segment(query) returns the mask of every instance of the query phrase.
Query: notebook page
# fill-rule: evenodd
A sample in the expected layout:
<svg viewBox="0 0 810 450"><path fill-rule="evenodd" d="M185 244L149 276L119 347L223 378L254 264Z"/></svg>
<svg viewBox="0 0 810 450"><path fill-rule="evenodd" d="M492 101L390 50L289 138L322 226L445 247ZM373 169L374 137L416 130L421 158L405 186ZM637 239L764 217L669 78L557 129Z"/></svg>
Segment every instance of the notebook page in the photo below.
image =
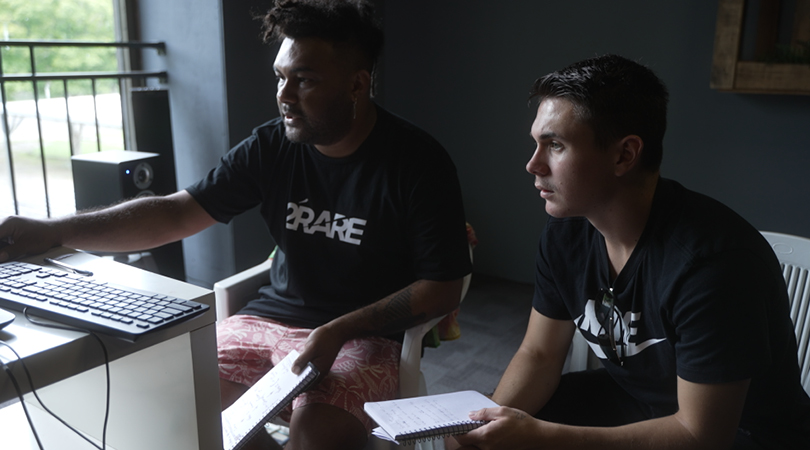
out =
<svg viewBox="0 0 810 450"><path fill-rule="evenodd" d="M392 437L424 429L439 428L445 425L456 423L470 422L469 412L489 407L498 407L496 403L478 392L471 391L458 392L380 402L370 402L365 405L366 412Z"/></svg>
<svg viewBox="0 0 810 450"><path fill-rule="evenodd" d="M308 365L299 375L295 375L291 370L292 365L299 355L297 351L293 350L269 372L222 413L223 445L225 450L232 449L259 424L263 424L269 412L276 408L280 409L279 404L285 400L291 392L307 380L308 376L313 369Z"/></svg>

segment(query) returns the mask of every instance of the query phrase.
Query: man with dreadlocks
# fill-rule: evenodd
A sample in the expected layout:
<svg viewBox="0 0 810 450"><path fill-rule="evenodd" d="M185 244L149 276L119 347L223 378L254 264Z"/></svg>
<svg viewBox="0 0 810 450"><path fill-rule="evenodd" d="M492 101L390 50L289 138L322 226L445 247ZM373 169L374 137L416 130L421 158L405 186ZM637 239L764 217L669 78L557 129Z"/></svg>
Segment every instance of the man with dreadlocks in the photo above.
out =
<svg viewBox="0 0 810 450"><path fill-rule="evenodd" d="M373 74L382 46L382 33L366 1L277 1L264 18L265 41L281 43L274 65L280 117L256 128L252 135L232 149L204 179L180 192L165 197L139 198L104 210L48 220L11 217L0 223L0 239L13 242L0 250L1 261L63 245L89 250L130 251L151 248L187 237L219 222L228 223L233 217L258 205L277 246L268 286L263 287L258 298L217 326L222 406L227 407L293 349L300 352L294 371L312 361L323 376L314 388L298 397L283 417L291 421L289 449L351 449L365 446L372 423L363 411L363 402L390 399L396 395L400 346L396 336L409 327L452 311L459 303L462 279L470 270L463 206L455 168L442 146L424 132L377 106L372 99ZM274 443L261 433L255 448L267 448Z"/></svg>

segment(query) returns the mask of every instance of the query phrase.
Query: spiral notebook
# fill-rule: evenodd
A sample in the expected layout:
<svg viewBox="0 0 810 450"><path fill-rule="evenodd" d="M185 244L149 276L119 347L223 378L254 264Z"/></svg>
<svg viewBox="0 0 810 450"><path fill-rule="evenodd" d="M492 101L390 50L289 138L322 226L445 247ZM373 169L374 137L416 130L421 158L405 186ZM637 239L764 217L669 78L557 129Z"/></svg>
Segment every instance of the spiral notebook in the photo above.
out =
<svg viewBox="0 0 810 450"><path fill-rule="evenodd" d="M482 421L469 420L469 413L484 408L499 406L494 401L475 391L461 391L452 393L377 402L366 402L363 410L380 426L371 432L376 437L403 445L409 445L419 442L465 433L486 424Z"/></svg>
<svg viewBox="0 0 810 450"><path fill-rule="evenodd" d="M230 406L222 412L222 423L223 445L224 450L233 450L241 448L254 434L263 429L265 423L271 420L299 394L309 387L318 376L318 371L310 363L299 375L295 375L291 370L292 365L299 355L298 351L293 350L269 372L257 382L244 394Z"/></svg>

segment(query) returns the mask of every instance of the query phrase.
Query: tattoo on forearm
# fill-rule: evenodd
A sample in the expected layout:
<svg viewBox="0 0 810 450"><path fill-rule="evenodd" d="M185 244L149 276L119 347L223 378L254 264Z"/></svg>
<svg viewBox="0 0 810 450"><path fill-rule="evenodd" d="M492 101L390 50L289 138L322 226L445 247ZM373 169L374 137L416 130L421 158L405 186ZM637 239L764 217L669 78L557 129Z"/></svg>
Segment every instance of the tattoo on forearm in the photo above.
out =
<svg viewBox="0 0 810 450"><path fill-rule="evenodd" d="M407 329L425 320L425 312L414 316L411 306L411 302L413 293L412 286L408 286L397 293L383 306L378 310L375 319L379 321L380 329L387 332L394 332Z"/></svg>

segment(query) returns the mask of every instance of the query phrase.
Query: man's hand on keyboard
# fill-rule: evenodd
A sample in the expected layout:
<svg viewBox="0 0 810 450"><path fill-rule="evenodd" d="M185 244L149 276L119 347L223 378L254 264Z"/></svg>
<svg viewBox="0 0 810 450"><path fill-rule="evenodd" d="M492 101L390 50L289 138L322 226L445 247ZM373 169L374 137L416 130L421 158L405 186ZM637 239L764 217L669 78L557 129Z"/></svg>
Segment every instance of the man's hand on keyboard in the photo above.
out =
<svg viewBox="0 0 810 450"><path fill-rule="evenodd" d="M51 224L47 221L15 216L8 216L0 222L0 262L16 259L23 256L42 253L55 246L60 245L56 232Z"/></svg>

